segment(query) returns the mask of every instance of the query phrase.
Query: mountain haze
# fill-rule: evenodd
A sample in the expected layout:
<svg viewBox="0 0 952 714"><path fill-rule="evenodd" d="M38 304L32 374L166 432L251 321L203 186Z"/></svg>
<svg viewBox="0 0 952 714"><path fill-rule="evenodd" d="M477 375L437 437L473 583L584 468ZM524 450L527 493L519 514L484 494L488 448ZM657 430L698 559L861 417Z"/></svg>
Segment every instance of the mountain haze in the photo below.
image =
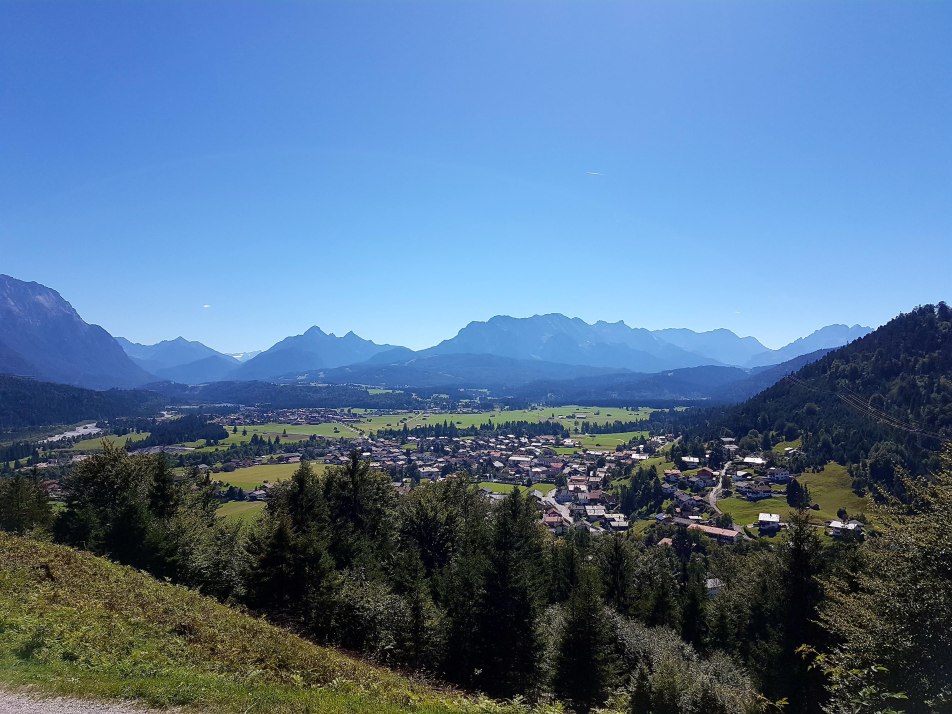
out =
<svg viewBox="0 0 952 714"><path fill-rule="evenodd" d="M313 326L301 335L285 338L267 350L239 366L234 375L235 379L243 380L270 379L295 373L342 366L362 362L380 353L394 349L393 345L379 345L349 332L341 337L323 332L319 327Z"/></svg>
<svg viewBox="0 0 952 714"><path fill-rule="evenodd" d="M728 366L754 369L782 363L817 350L836 348L870 332L866 326L829 325L780 349L771 351L754 337L741 337L724 328L699 333L685 328L650 330L629 326L622 321L591 323L556 313L520 318L501 315L467 324L455 336L423 351L372 342L350 332L340 337L313 326L301 335L287 337L261 353L223 354L201 343L179 337L150 345L134 343L86 323L56 291L44 286L1 276L0 289L0 371L93 388L138 386L158 379L190 384L225 381L310 379L315 372L334 382L350 376L356 382L423 386L441 379L473 386L479 378L492 385L516 385L538 380L573 379L616 373L655 373L704 366Z"/></svg>
<svg viewBox="0 0 952 714"><path fill-rule="evenodd" d="M776 350L768 350L751 358L746 364L751 367L771 365L787 361L796 357L823 349L834 349L845 345L872 332L871 328L858 325L849 326L841 324L827 326L817 330L806 337L799 338L787 345Z"/></svg>
<svg viewBox="0 0 952 714"><path fill-rule="evenodd" d="M590 325L579 318L569 318L561 314L554 313L523 318L496 316L485 322L471 322L454 337L420 353L425 355L466 354L488 354L515 359L532 360L649 372L679 367L697 366L710 361L704 357L687 351L657 338L649 330L628 327L624 322L610 323L600 321Z"/></svg>
<svg viewBox="0 0 952 714"><path fill-rule="evenodd" d="M582 365L563 364L537 360L523 360L484 354L464 354L457 354L416 356L406 361L388 364L377 364L372 361L305 374L305 378L313 381L342 384L350 383L397 387L436 387L441 386L467 388L499 387L512 387L540 379L562 380L617 371Z"/></svg>
<svg viewBox="0 0 952 714"><path fill-rule="evenodd" d="M730 330L722 328L704 332L698 332L685 328L667 328L653 331L655 336L684 350L705 356L727 365L746 365L753 356L770 351L754 337L740 337Z"/></svg>
<svg viewBox="0 0 952 714"><path fill-rule="evenodd" d="M490 354L509 358L622 369L646 373L708 365L755 367L779 364L818 350L838 347L869 332L866 327L838 325L825 327L778 350L770 350L754 337L741 337L726 329L698 332L685 328L669 328L652 331L628 326L624 321L587 323L580 319L556 313L523 318L496 316L484 322L471 322L454 337L417 353L421 355L444 354Z"/></svg>
<svg viewBox="0 0 952 714"><path fill-rule="evenodd" d="M227 379L239 366L240 362L232 356L223 354L197 341L190 341L180 337L150 345L133 343L120 336L115 339L136 363L148 372L161 378L184 383L197 383Z"/></svg>

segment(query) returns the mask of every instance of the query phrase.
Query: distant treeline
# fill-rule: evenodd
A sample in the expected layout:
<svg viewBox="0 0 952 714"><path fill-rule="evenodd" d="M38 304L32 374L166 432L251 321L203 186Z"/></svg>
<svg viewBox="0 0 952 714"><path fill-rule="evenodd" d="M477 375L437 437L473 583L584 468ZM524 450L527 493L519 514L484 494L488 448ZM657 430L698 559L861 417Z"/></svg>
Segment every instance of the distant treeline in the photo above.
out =
<svg viewBox="0 0 952 714"><path fill-rule="evenodd" d="M69 424L85 420L103 420L123 416L138 416L154 413L161 409L167 401L157 393L141 390L118 390L98 391L7 375L0 375L0 436L5 431L27 427L55 424Z"/></svg>
<svg viewBox="0 0 952 714"><path fill-rule="evenodd" d="M503 434L511 434L517 437L532 437L544 435L550 435L564 438L568 437L568 431L560 422L548 422L510 421L495 423L491 421L467 427L459 427L454 423L445 420L441 423L427 424L410 428L406 425L401 429L382 429L375 432L378 438L394 439L419 438L452 438L482 435Z"/></svg>
<svg viewBox="0 0 952 714"><path fill-rule="evenodd" d="M125 430L130 428L135 431L148 431L151 435L143 440L134 442L134 448L138 449L155 446L161 446L203 440L215 442L228 438L228 432L219 424L211 423L209 414L196 413L177 418L165 420L149 419L134 420L133 425L123 424L120 429Z"/></svg>
<svg viewBox="0 0 952 714"><path fill-rule="evenodd" d="M580 433L595 434L602 434L617 433L646 430L648 423L646 419L642 419L635 421L626 421L616 420L612 422L600 423L597 422L581 421L579 427Z"/></svg>
<svg viewBox="0 0 952 714"><path fill-rule="evenodd" d="M0 464L7 465L7 462L12 462L36 455L37 453L35 446L31 442L25 441L18 441L0 448Z"/></svg>
<svg viewBox="0 0 952 714"><path fill-rule="evenodd" d="M307 385L279 385L263 382L219 382L190 387L171 383L154 386L177 404L222 403L268 405L276 409L295 408L336 408L353 407L357 408L406 410L420 407L422 401L411 394L395 391L372 393L367 388L348 385L311 386Z"/></svg>

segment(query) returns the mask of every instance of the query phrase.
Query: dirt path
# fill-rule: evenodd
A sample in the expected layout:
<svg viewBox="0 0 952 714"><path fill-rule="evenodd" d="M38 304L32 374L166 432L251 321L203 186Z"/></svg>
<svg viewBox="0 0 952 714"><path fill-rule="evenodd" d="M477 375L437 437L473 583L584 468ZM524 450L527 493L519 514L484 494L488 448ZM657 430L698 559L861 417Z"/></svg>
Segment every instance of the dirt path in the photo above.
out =
<svg viewBox="0 0 952 714"><path fill-rule="evenodd" d="M60 697L50 698L40 698L25 694L17 694L0 691L0 714L159 714L159 710L141 708L130 704L120 704L91 701ZM169 714L170 710L164 710L161 714Z"/></svg>

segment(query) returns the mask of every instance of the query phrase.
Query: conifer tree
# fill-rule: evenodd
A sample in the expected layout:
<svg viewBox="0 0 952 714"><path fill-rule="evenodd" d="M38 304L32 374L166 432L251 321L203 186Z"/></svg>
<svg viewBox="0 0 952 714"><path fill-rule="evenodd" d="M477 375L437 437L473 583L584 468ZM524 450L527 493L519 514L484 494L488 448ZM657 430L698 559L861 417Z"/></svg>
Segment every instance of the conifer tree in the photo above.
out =
<svg viewBox="0 0 952 714"><path fill-rule="evenodd" d="M21 534L40 528L46 528L52 523L53 513L46 493L39 484L39 480L35 473L32 477L28 477L21 472L17 472L10 478L0 478L0 530Z"/></svg>
<svg viewBox="0 0 952 714"><path fill-rule="evenodd" d="M603 703L614 681L617 663L613 650L613 631L602 604L598 574L592 567L586 567L581 572L579 582L565 606L563 626L556 655L554 689L557 696L571 703L577 712L586 712Z"/></svg>
<svg viewBox="0 0 952 714"><path fill-rule="evenodd" d="M482 599L478 646L483 667L478 683L493 695L510 696L526 692L537 683L542 647L537 625L541 604L543 562L542 533L534 505L523 497L521 489L517 488L497 507Z"/></svg>

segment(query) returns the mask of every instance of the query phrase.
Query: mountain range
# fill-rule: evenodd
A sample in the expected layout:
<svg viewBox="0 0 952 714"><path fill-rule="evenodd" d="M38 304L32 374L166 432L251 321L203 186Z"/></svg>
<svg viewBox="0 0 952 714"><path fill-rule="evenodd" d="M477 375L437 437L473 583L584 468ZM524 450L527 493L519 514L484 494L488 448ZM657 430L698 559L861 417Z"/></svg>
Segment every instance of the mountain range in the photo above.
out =
<svg viewBox="0 0 952 714"><path fill-rule="evenodd" d="M157 381L197 384L219 381L347 382L396 386L453 385L477 386L481 383L512 386L538 381L593 378L613 373L646 374L708 366L740 368L752 377L758 368L781 363L818 350L837 347L871 332L866 326L829 325L780 349L770 350L753 337L741 337L724 328L701 333L682 328L651 330L602 321L591 324L556 313L522 318L499 316L467 324L455 336L423 351L372 342L351 332L339 337L314 326L299 335L287 337L261 353L223 354L203 344L179 337L149 346L110 336L102 327L87 324L54 289L0 275L0 372L31 376L50 381L95 388L139 386Z"/></svg>

